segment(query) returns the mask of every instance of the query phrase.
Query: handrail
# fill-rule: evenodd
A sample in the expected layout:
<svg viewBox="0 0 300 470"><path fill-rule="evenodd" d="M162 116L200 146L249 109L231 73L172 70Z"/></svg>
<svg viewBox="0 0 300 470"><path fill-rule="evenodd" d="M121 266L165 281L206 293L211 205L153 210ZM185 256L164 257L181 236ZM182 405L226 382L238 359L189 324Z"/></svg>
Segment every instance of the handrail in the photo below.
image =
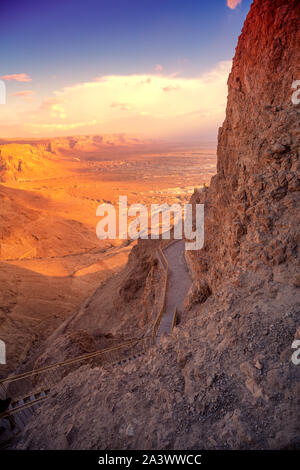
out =
<svg viewBox="0 0 300 470"><path fill-rule="evenodd" d="M166 301L167 286L168 280L168 262L160 246L158 249L158 253L161 259L163 265L165 269L165 280L163 290L163 302L161 307L159 311L153 326L153 330L152 334L153 338L153 342L155 343L160 323L165 309Z"/></svg>
<svg viewBox="0 0 300 470"><path fill-rule="evenodd" d="M48 398L48 393L53 385L63 378L56 375L59 368L65 366L91 359L103 355L106 361L105 354L118 351L117 359L115 356L108 356L109 361L107 365L119 364L123 361L131 358L135 358L146 351L147 347L151 347L153 343L152 335L146 335L141 338L134 338L121 344L87 354L82 355L75 358L64 361L47 366L24 373L8 377L0 381L0 389L2 388L5 393L9 390L9 394L13 399L12 404L16 405L0 415L0 420L7 417L11 420L15 419L13 415L16 415L24 427L23 419L21 415L24 410L38 406ZM9 388L10 384L19 382L20 380L21 384L16 384L22 389L23 395L19 395ZM30 379L39 374L43 374L47 372L41 380L42 388L40 383L35 385ZM0 442L0 447L4 446L16 435L12 435L10 438ZM24 385L27 389L29 384L29 390L24 397ZM142 350L135 346L142 345ZM20 427L17 421L14 426ZM119 353L123 349L123 356ZM33 398L26 402L27 398ZM29 383L25 381L29 378ZM35 389L37 385L40 388ZM40 393L44 393L42 397Z"/></svg>
<svg viewBox="0 0 300 470"><path fill-rule="evenodd" d="M40 387L40 384L35 383L30 380L26 382L26 379L32 379L40 374L46 374L41 379L42 383L46 382L47 391L60 380L56 375L59 368L98 357L103 356L107 353L112 353L118 350L118 361L122 361L120 353L121 349L130 349L132 356L136 355L138 351L133 348L142 343L144 352L148 346L147 341L151 340L151 345L155 344L159 327L166 305L166 301L168 278L168 262L160 246L157 251L162 266L165 272L165 279L163 287L163 301L152 329L152 335L147 335L140 338L134 338L121 344L89 353L36 369L16 375L10 376L4 379L0 380L0 387L6 394L8 389L11 396L19 394L10 392L14 391L8 386L21 380L20 386L18 383L17 388L21 386L22 391L29 386L30 393L35 399L31 400L27 403L20 404L1 415L1 418L13 414L17 414L28 408L32 408L35 404L39 404L47 398L47 395L37 397L41 389L35 393L36 384ZM111 363L117 362L115 358L109 357ZM14 402L21 401L18 397ZM25 380L25 384L21 381ZM127 355L126 358L131 357Z"/></svg>
<svg viewBox="0 0 300 470"><path fill-rule="evenodd" d="M50 372L64 366L70 365L100 356L110 352L119 351L124 348L128 347L132 347L150 338L148 335L141 338L134 338L121 344L89 353L46 366L16 375L10 376L1 380L0 381L0 387L6 390L5 384L7 385L23 379L30 378L46 372ZM157 251L163 267L165 271L165 280L163 288L163 302L153 326L152 333L152 342L155 343L160 323L165 309L168 279L168 262L160 246Z"/></svg>
<svg viewBox="0 0 300 470"><path fill-rule="evenodd" d="M127 342L119 344L119 345L100 350L73 358L47 366L27 372L13 376L10 376L4 379L0 380L0 385L2 386L8 383L12 383L22 379L32 377L41 373L47 372L58 368L64 366L72 364L96 357L97 356L105 354L105 353L119 350L127 346L131 346L135 345L140 342L145 341L145 337L137 339L133 339Z"/></svg>
<svg viewBox="0 0 300 470"><path fill-rule="evenodd" d="M89 360L99 356L103 356L107 353L111 353L126 348L133 350L133 347L141 343L142 343L145 350L145 344L150 338L151 344L155 344L160 323L165 309L166 301L168 278L168 262L160 246L157 251L160 260L165 273L165 279L163 289L163 302L156 318L152 330L152 335L139 338L133 338L125 342L118 345L96 351L72 358L46 366L16 375L9 376L1 380L0 381L0 387L6 392L9 385L22 380L35 377L41 374L45 374L47 372L53 372L62 367ZM51 375L46 378L50 380Z"/></svg>
<svg viewBox="0 0 300 470"><path fill-rule="evenodd" d="M178 313L177 307L176 305L174 312L172 324L172 328L171 330L172 332L175 327L177 323L177 319Z"/></svg>
<svg viewBox="0 0 300 470"><path fill-rule="evenodd" d="M161 247L159 247L158 250L159 254L161 257L163 264L166 270L167 268L168 270L168 262L165 256Z"/></svg>
<svg viewBox="0 0 300 470"><path fill-rule="evenodd" d="M48 397L46 394L45 396L39 397L34 400L33 400L10 409L0 415L0 419L2 419L8 416L18 413L23 410L29 408L31 408L36 405L47 399Z"/></svg>
<svg viewBox="0 0 300 470"><path fill-rule="evenodd" d="M167 259L164 254L162 249L160 245L157 251L161 259L163 267L164 267L166 272L165 275L165 280L163 294L163 303L159 311L154 324L153 329L153 341L155 344L156 340L158 331L161 320L165 310L166 302L167 288L169 273L169 267ZM172 327L171 331L173 331L174 327L176 326L177 316L178 314L177 307L176 305L173 318ZM165 247L166 248L167 248L174 243L178 242L180 240L174 239L169 241Z"/></svg>

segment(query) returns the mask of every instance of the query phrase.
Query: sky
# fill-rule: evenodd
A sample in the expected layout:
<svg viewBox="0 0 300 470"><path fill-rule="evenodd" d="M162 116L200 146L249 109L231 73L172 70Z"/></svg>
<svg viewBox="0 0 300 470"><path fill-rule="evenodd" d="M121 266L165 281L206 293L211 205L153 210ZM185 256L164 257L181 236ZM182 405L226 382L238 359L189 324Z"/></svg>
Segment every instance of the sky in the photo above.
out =
<svg viewBox="0 0 300 470"><path fill-rule="evenodd" d="M43 137L67 135L124 133L141 138L169 141L216 141L218 128L224 119L227 93L227 80L238 37L252 0L36 0L0 0L0 94L4 83L6 90L6 104L0 104L0 137Z"/></svg>

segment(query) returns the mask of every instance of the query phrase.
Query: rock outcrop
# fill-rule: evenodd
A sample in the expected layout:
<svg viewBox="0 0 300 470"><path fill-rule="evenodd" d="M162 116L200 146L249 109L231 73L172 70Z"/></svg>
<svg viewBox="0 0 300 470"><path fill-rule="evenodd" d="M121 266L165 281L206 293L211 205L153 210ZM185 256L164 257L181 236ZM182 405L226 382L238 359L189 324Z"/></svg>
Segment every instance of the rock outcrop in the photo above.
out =
<svg viewBox="0 0 300 470"><path fill-rule="evenodd" d="M299 277L296 272L298 260L299 190L299 107L291 103L292 82L300 77L299 63L300 41L299 31L300 5L298 0L254 0L237 47L230 78L226 119L219 133L218 158L218 171L205 193L194 192L193 202L205 202L205 246L201 251L190 254L188 259L195 281L182 322L171 337L166 337L142 359L112 370L83 368L65 377L28 427L18 448L171 449L280 449L299 448L298 415L300 393L297 384L300 368L291 361L293 339L300 338L297 326L299 311Z"/></svg>
<svg viewBox="0 0 300 470"><path fill-rule="evenodd" d="M31 144L31 143L0 143L0 182L7 182L22 181L28 179L39 179L54 176L61 170L58 159L48 151L48 146L44 143Z"/></svg>

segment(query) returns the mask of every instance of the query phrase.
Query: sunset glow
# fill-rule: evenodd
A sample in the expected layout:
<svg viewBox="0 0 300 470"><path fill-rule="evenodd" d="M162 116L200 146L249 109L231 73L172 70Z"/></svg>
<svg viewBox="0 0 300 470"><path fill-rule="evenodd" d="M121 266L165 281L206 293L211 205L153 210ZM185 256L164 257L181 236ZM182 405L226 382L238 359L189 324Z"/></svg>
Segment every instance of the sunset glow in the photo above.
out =
<svg viewBox="0 0 300 470"><path fill-rule="evenodd" d="M107 5L89 0L85 5L67 0L62 7L60 2L53 2L51 8L36 1L29 2L25 11L22 2L18 2L19 9L6 4L1 15L2 42L0 79L6 83L7 104L1 108L0 118L1 136L6 138L21 137L48 137L78 134L124 133L146 139L186 140L192 139L216 141L217 130L224 120L228 75L234 50L234 42L250 4L250 0L244 1L240 8L233 11L240 1L190 2L185 6L180 2L156 2L151 6L151 15L146 2L132 1L127 11L122 1L116 1L113 9ZM51 25L55 23L55 35ZM13 47L14 54L9 53Z"/></svg>
<svg viewBox="0 0 300 470"><path fill-rule="evenodd" d="M188 78L169 75L115 75L99 77L89 82L79 83L53 92L51 97L47 97L40 102L31 100L35 92L31 90L16 92L10 96L30 100L30 105L27 111L18 103L13 103L7 106L1 116L3 129L8 120L7 116L12 116L16 106L20 110L16 116L9 119L12 123L10 132L14 133L19 129L23 136L34 136L41 135L52 136L75 130L84 133L119 133L137 134L147 137L173 137L182 133L183 122L187 133L200 131L209 133L213 127L221 124L224 114L226 95L226 83L231 64L230 61L223 61L212 70L196 78ZM24 123L24 111L27 117Z"/></svg>

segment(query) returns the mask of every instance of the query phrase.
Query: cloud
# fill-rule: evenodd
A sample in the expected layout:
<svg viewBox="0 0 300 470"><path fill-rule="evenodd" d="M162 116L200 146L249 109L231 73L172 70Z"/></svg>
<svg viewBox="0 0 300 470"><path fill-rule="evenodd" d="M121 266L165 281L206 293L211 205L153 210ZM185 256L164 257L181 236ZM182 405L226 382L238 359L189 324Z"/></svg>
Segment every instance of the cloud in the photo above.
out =
<svg viewBox="0 0 300 470"><path fill-rule="evenodd" d="M224 61L217 64L207 72L195 77L185 77L160 73L127 75L106 75L87 82L79 83L54 91L52 95L43 100L37 108L25 109L17 115L14 107L5 106L6 115L0 116L0 124L4 124L9 121L18 127L18 134L21 135L20 126L24 129L23 135L27 133L43 136L65 135L73 130L85 133L117 134L121 133L148 138L177 139L186 134L195 135L215 135L224 118L227 93L227 80L231 65L231 61Z"/></svg>
<svg viewBox="0 0 300 470"><path fill-rule="evenodd" d="M9 96L22 97L28 97L34 95L35 92L31 90L23 90L25 91L20 91L12 94Z"/></svg>
<svg viewBox="0 0 300 470"><path fill-rule="evenodd" d="M155 68L156 71L162 71L163 70L163 66L161 64L157 64Z"/></svg>
<svg viewBox="0 0 300 470"><path fill-rule="evenodd" d="M89 122L96 120L101 128L101 133L118 133L123 132L131 135L138 134L148 137L166 137L177 134L185 128L196 129L202 126L212 125L216 127L221 124L224 117L227 92L227 79L231 64L230 60L218 64L208 72L197 77L189 78L161 74L127 75L114 75L102 76L90 82L79 83L55 92L55 96L42 104L43 115L39 118L45 124L44 128L54 129L60 119L64 119L64 126L76 126L78 122ZM61 125L56 129L64 129ZM185 116L183 123L181 116Z"/></svg>
<svg viewBox="0 0 300 470"><path fill-rule="evenodd" d="M27 74L26 73L22 73L20 74L14 74L1 76L0 78L3 80L9 81L14 80L20 82L28 82L32 81L31 77Z"/></svg>
<svg viewBox="0 0 300 470"><path fill-rule="evenodd" d="M163 91L166 92L174 91L179 89L179 87L174 86L170 85L169 86L163 87Z"/></svg>
<svg viewBox="0 0 300 470"><path fill-rule="evenodd" d="M132 109L132 105L124 103L112 102L114 103L111 103L110 107L113 108L119 108L119 109L124 111L128 111Z"/></svg>
<svg viewBox="0 0 300 470"><path fill-rule="evenodd" d="M146 80L141 80L141 84L147 84L151 83L151 78L147 78Z"/></svg>
<svg viewBox="0 0 300 470"><path fill-rule="evenodd" d="M235 9L238 5L242 3L242 0L227 0L227 6L231 9Z"/></svg>
<svg viewBox="0 0 300 470"><path fill-rule="evenodd" d="M54 105L61 102L56 98L45 98L47 99L43 100L40 106L40 109L43 110L51 110L53 105Z"/></svg>
<svg viewBox="0 0 300 470"><path fill-rule="evenodd" d="M53 123L49 124L45 123L41 124L35 123L30 123L30 126L33 127L41 129L45 129L50 130L48 129L55 130L70 130L82 127L86 127L95 126L97 123L96 119L91 121L83 122L69 123L71 124Z"/></svg>
<svg viewBox="0 0 300 470"><path fill-rule="evenodd" d="M27 102L33 101L32 100L32 98L35 93L33 90L22 90L24 91L15 92L17 93L13 93L9 96L16 97L24 98L22 99Z"/></svg>
<svg viewBox="0 0 300 470"><path fill-rule="evenodd" d="M46 111L50 111L50 116L54 117L58 117L65 120L66 116L65 109L63 105L63 100L62 100L55 98L47 98L42 102L40 106L40 110Z"/></svg>

